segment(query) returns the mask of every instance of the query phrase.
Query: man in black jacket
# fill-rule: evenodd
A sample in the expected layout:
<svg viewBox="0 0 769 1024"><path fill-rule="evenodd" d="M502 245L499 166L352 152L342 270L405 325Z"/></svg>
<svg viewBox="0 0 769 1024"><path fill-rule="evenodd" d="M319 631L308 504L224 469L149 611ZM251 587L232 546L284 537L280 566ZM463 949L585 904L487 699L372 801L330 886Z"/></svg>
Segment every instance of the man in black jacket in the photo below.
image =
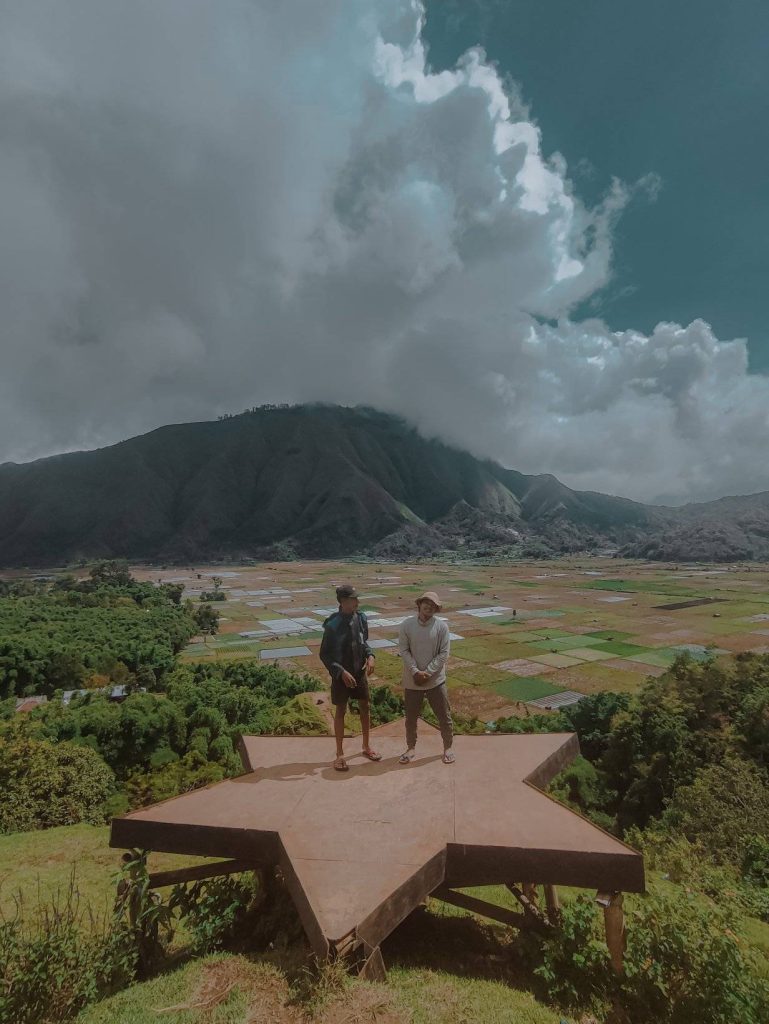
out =
<svg viewBox="0 0 769 1024"><path fill-rule="evenodd" d="M356 589L350 585L341 585L336 591L339 607L338 611L325 620L323 637L319 657L331 675L331 698L335 708L334 724L336 743L336 756L333 767L340 772L350 770L343 753L344 723L348 700L353 698L359 702L364 756L373 761L381 761L381 755L371 749L369 742L370 717L368 676L373 672L375 662L373 653L368 643L368 625L365 613L358 611L359 599Z"/></svg>

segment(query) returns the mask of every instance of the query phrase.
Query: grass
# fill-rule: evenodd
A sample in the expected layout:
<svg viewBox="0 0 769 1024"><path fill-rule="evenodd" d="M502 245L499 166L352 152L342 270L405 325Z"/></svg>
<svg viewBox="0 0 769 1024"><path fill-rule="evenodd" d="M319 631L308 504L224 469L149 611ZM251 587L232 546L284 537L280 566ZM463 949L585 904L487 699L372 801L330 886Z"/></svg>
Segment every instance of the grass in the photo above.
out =
<svg viewBox="0 0 769 1024"><path fill-rule="evenodd" d="M78 1024L155 1024L160 1019L172 1024L360 1024L466 1024L472 1020L496 1024L559 1024L563 1016L540 1004L529 993L492 979L461 976L442 970L398 966L391 969L386 983L365 983L332 968L321 972L314 990L308 991L308 978L298 979L268 957L250 958L221 954L206 957L143 984L138 984L84 1011L77 1019Z"/></svg>
<svg viewBox="0 0 769 1024"><path fill-rule="evenodd" d="M594 645L596 649L607 651L618 657L626 657L644 655L649 653L650 649L642 646L618 641L604 641Z"/></svg>
<svg viewBox="0 0 769 1024"><path fill-rule="evenodd" d="M542 639L535 642L533 646L541 650L558 652L562 650L594 647L599 642L594 638L579 635L569 634L570 635L548 640Z"/></svg>
<svg viewBox="0 0 769 1024"><path fill-rule="evenodd" d="M643 665L637 664L638 673L610 667L600 663L584 663L559 674L558 677L563 689L571 689L584 694L592 694L604 691L634 693L638 691L646 678Z"/></svg>
<svg viewBox="0 0 769 1024"><path fill-rule="evenodd" d="M640 664L666 668L673 662L680 652L675 651L662 648L664 649L651 650L644 653L632 656L628 659Z"/></svg>
<svg viewBox="0 0 769 1024"><path fill-rule="evenodd" d="M630 633L617 630L603 630L584 634L584 636L596 639L608 641L624 641L634 635Z"/></svg>
<svg viewBox="0 0 769 1024"><path fill-rule="evenodd" d="M581 586L582 589L629 593L648 593L695 599L710 596L702 591L660 581L624 580L595 580Z"/></svg>
<svg viewBox="0 0 769 1024"><path fill-rule="evenodd" d="M382 648L375 651L376 658L375 673L375 677L386 681L391 684L398 684L402 681L403 666L399 657L389 652L393 649Z"/></svg>
<svg viewBox="0 0 769 1024"><path fill-rule="evenodd" d="M99 913L111 908L115 892L114 874L118 871L122 851L108 847L109 828L80 824L37 831L0 836L0 909L6 913L13 913L16 897L20 894L26 906L36 906L39 896L43 899L65 889L74 871L75 884L81 899ZM198 862L198 858L152 853L149 860L152 870L162 870Z"/></svg>
<svg viewBox="0 0 769 1024"><path fill-rule="evenodd" d="M479 664L472 667L460 667L451 671L451 677L454 682L459 682L464 685L479 686L496 689L496 684L503 681L508 675L504 670L495 668L484 664Z"/></svg>
<svg viewBox="0 0 769 1024"><path fill-rule="evenodd" d="M541 635L533 631L523 629L505 633L511 642L516 643L529 643L541 639ZM510 625L510 623L499 623L500 626Z"/></svg>
<svg viewBox="0 0 769 1024"><path fill-rule="evenodd" d="M528 701L551 695L561 691L564 687L554 686L539 677L509 677L491 686L495 693L516 701Z"/></svg>
<svg viewBox="0 0 769 1024"><path fill-rule="evenodd" d="M468 1024L476 1021L493 1024L559 1024L563 1015L537 1002L527 989L529 977L518 960L508 952L509 931L431 899L429 911L416 910L382 945L389 972L386 983L371 985L343 975L339 970L309 972L303 948L248 957L219 954L188 962L148 982L137 984L80 1013L76 1024L151 1024L163 1019L172 1024L273 1024ZM81 870L80 892L97 902L112 898L111 873L118 854L107 847L107 829L80 825L0 838L0 872L22 880L30 893L35 892L35 877L40 873L49 888L65 885L74 859ZM741 915L738 929L746 944L765 959L769 953L769 925ZM504 886L472 889L474 895L506 907L516 906ZM650 871L648 889L672 888L675 884ZM568 904L579 890L559 888L562 903ZM159 856L153 867L168 867L181 859ZM629 906L642 897L630 896Z"/></svg>
<svg viewBox="0 0 769 1024"><path fill-rule="evenodd" d="M506 660L520 656L515 649L516 645L510 640L499 637L477 637L464 639L455 649L455 653L464 659L483 664L491 664L495 662Z"/></svg>

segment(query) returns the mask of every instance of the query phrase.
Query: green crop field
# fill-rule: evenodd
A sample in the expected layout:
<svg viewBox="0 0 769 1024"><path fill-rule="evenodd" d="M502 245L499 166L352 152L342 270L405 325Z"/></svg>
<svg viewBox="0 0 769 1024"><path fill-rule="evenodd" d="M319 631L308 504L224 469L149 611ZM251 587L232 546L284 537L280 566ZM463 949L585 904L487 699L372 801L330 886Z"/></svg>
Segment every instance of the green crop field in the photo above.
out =
<svg viewBox="0 0 769 1024"><path fill-rule="evenodd" d="M261 650L307 646L312 653L292 659L295 667L318 676L319 687L327 684L327 675L318 658L321 621L335 605L334 581L353 581L366 596L371 639L398 640L398 620L414 611L414 598L425 589L438 589L452 631L464 639L452 641L452 655L466 664L449 671L449 682L463 692L464 709L484 718L498 709L500 696L521 700L520 671L493 667L500 664L535 659L552 690L570 689L586 693L613 688L624 692L638 690L649 673L665 669L688 644L694 661L741 651L769 649L769 637L761 634L769 596L769 568L764 566L736 567L708 575L706 567L678 568L672 574L670 566L583 557L573 561L485 566L428 563L414 566L362 562L298 562L226 568L237 575L226 579L229 600L221 603L220 633L204 644L197 638L184 650L184 660L233 659L258 656ZM264 624L296 616L318 622L301 633L274 634L249 640L237 634L251 630L281 628ZM375 682L399 683L402 667L392 648L378 650ZM717 603L674 609L659 606L715 598ZM492 609L489 615L469 614L475 610ZM539 671L530 670L524 677L538 677ZM256 597L247 591L271 591ZM193 590L205 581L189 583ZM247 604L258 599L260 608Z"/></svg>

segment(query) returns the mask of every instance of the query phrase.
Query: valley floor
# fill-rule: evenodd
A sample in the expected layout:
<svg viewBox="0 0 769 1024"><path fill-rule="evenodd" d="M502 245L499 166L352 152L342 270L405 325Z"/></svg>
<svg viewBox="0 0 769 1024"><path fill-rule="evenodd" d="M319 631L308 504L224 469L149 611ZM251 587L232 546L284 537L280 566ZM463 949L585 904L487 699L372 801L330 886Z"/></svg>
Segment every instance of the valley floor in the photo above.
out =
<svg viewBox="0 0 769 1024"><path fill-rule="evenodd" d="M216 584L226 599L214 604L222 616L218 635L193 641L182 655L190 661L257 657L313 674L324 687L328 678L318 657L323 619L335 609L334 585L349 580L360 590L377 654L376 682L398 685L402 672L397 653L397 629L403 617L413 612L415 598L426 589L439 591L453 635L448 677L452 705L459 713L487 720L539 712L597 691L636 692L649 675L660 675L682 651L697 660L744 651L769 652L769 566L756 564L732 566L679 566L585 558L555 562L488 565L446 563L402 565L361 562L299 562L168 571L136 567L136 577L184 583L185 596L197 600Z"/></svg>

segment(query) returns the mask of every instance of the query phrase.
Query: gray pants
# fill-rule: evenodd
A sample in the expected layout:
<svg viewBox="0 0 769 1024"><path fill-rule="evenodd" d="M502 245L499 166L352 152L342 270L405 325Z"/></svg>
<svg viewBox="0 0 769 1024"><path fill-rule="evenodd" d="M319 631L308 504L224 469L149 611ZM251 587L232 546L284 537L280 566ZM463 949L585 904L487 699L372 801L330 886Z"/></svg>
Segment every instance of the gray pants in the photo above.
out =
<svg viewBox="0 0 769 1024"><path fill-rule="evenodd" d="M445 749L451 748L453 739L453 726L447 692L446 683L425 690L419 690L406 688L404 692L407 748L411 749L416 746L417 738L417 721L422 709L426 697L438 721Z"/></svg>

